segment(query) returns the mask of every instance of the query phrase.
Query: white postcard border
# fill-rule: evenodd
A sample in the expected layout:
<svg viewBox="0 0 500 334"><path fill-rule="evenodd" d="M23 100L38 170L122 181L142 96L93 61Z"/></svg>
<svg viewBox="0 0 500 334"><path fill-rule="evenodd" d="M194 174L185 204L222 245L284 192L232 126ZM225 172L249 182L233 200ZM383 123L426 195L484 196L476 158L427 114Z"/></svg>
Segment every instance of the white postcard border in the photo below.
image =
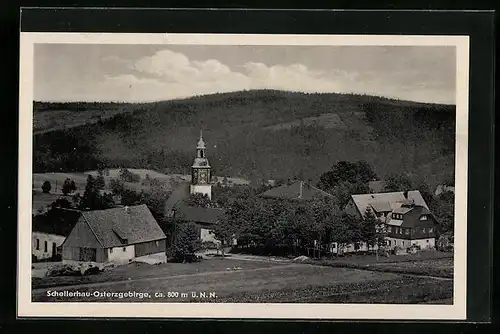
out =
<svg viewBox="0 0 500 334"><path fill-rule="evenodd" d="M221 318L334 319L443 320L462 320L466 318L467 201L468 139L468 114L469 36L420 36L398 35L266 35L244 34L131 34L109 33L20 33L20 79L18 203L18 292L17 306L18 317L84 317L169 318ZM32 171L34 43L116 44L251 45L361 45L456 46L456 112L455 217L454 290L454 305L400 305L378 304L261 304L245 303L241 304L219 303L66 303L31 302L31 251Z"/></svg>

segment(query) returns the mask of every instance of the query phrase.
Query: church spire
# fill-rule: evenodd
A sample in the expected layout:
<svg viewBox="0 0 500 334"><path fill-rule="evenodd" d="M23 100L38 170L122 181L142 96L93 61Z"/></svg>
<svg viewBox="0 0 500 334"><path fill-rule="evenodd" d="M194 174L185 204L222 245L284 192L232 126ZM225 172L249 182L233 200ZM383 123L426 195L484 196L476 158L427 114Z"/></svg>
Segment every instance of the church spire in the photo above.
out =
<svg viewBox="0 0 500 334"><path fill-rule="evenodd" d="M200 130L200 136L199 140L197 144L197 148L205 148L205 143L202 136L202 130Z"/></svg>

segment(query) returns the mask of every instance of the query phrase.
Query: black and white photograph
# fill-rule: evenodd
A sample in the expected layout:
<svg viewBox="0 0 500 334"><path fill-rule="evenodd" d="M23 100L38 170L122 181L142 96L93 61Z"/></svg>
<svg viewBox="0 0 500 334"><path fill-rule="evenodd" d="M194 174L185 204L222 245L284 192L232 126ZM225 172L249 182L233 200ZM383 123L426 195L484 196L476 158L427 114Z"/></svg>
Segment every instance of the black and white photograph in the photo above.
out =
<svg viewBox="0 0 500 334"><path fill-rule="evenodd" d="M26 131L20 144L26 168L19 186L26 199L19 226L19 283L27 311L103 315L125 309L128 315L147 310L159 316L170 303L175 315L191 310L242 317L243 312L269 314L336 317L361 310L372 312L374 317L463 317L465 311L466 211L468 38L459 36L331 36L160 34L25 34L21 36L21 131Z"/></svg>

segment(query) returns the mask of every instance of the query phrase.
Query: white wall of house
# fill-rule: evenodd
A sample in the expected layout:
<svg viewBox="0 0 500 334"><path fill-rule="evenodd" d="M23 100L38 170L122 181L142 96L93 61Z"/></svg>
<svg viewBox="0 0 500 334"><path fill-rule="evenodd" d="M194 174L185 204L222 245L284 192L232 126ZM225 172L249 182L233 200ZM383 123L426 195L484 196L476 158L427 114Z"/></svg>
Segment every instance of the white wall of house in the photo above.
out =
<svg viewBox="0 0 500 334"><path fill-rule="evenodd" d="M435 238L429 238L425 239L421 239L413 240L411 242L412 245L415 244L419 246L423 249L430 248L434 248L435 246Z"/></svg>
<svg viewBox="0 0 500 334"><path fill-rule="evenodd" d="M423 249L435 247L435 238L420 239L412 240L393 238L387 237L386 240L390 242L388 246L392 249L396 246L398 246L404 248L410 247L412 245L417 245L421 247Z"/></svg>
<svg viewBox="0 0 500 334"><path fill-rule="evenodd" d="M58 235L44 233L40 232L32 232L32 254L36 256L38 260L39 259L44 259L52 257L54 244L55 242L55 247L59 247L64 241L66 237ZM53 251L56 253L56 250Z"/></svg>
<svg viewBox="0 0 500 334"><path fill-rule="evenodd" d="M109 248L107 249L108 255L108 261L112 261L116 263L126 263L128 262L135 257L135 249L134 245L127 245L129 246L117 247Z"/></svg>
<svg viewBox="0 0 500 334"><path fill-rule="evenodd" d="M200 238L202 242L210 242L219 243L220 241L216 239L214 234L212 233L210 229L202 228L200 230Z"/></svg>
<svg viewBox="0 0 500 334"><path fill-rule="evenodd" d="M211 185L190 185L190 193L193 194L198 194L207 195L209 199L211 199L212 191Z"/></svg>
<svg viewBox="0 0 500 334"><path fill-rule="evenodd" d="M333 253L350 253L360 251L377 250L378 246L376 245L373 247L368 248L366 243L362 242L359 243L359 247L357 250L354 244L354 243L344 245L341 250L336 242L330 244L330 251Z"/></svg>

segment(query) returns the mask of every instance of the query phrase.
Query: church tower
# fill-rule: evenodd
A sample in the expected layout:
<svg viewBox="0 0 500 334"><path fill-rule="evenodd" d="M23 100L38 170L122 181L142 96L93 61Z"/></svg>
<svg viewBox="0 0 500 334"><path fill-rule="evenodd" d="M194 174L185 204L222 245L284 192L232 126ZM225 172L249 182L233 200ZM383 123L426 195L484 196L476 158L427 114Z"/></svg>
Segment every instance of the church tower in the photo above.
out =
<svg viewBox="0 0 500 334"><path fill-rule="evenodd" d="M192 179L190 187L190 194L196 194L198 193L207 195L210 200L212 194L211 175L211 168L208 161L206 157L206 148L205 143L203 140L202 133L200 130L200 137L196 149L196 156L194 160L193 164L191 168L191 175Z"/></svg>

